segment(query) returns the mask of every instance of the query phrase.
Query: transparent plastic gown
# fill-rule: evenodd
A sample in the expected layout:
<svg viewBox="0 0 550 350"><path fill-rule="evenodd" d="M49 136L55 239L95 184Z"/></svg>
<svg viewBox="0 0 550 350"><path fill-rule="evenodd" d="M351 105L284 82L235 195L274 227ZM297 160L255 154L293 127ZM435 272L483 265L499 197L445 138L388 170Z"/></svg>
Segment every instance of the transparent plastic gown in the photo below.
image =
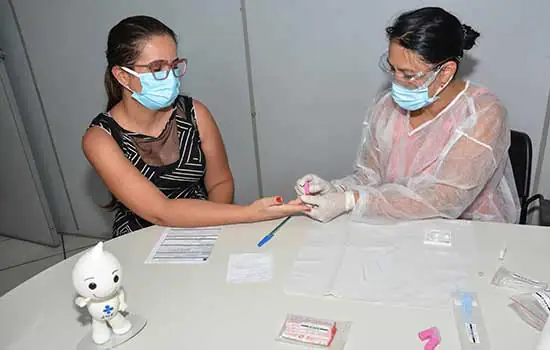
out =
<svg viewBox="0 0 550 350"><path fill-rule="evenodd" d="M422 219L439 217L515 223L519 217L519 201L508 152L510 144L510 133L505 109L496 96L483 87L467 83L465 89L435 118L412 130L408 113L395 104L390 93L386 93L373 105L364 122L362 139L353 174L332 183L344 190L356 190L360 192L360 197L352 214L355 219L371 221L376 220Z"/></svg>

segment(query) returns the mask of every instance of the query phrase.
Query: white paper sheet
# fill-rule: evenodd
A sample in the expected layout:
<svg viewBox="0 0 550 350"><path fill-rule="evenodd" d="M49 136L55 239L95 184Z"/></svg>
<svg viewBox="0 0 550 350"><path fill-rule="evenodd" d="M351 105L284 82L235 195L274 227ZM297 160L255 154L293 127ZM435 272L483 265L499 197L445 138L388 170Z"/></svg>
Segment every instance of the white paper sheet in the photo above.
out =
<svg viewBox="0 0 550 350"><path fill-rule="evenodd" d="M221 230L219 227L207 227L203 228L167 228L155 245L145 263L150 264L193 263L202 263L208 260Z"/></svg>
<svg viewBox="0 0 550 350"><path fill-rule="evenodd" d="M443 308L448 306L453 292L461 288L469 288L477 255L473 234L469 225L460 222L426 221L386 226L351 223L342 220L323 226L317 226L311 230L309 239L296 258L291 277L285 289L287 293L317 296L333 295L333 296L399 306L411 306L435 308ZM426 232L435 229L449 230L453 233L453 246L428 245L424 243Z"/></svg>
<svg viewBox="0 0 550 350"><path fill-rule="evenodd" d="M273 275L273 260L271 254L249 253L243 254L232 254L229 259L227 274L227 283L252 283L265 282L271 280Z"/></svg>

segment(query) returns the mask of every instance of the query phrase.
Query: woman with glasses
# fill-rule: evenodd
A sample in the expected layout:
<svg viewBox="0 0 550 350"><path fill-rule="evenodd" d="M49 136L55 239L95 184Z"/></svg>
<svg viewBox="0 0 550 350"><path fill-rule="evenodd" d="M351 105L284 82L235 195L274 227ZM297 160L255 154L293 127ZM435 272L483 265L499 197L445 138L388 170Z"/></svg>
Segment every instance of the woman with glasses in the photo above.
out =
<svg viewBox="0 0 550 350"><path fill-rule="evenodd" d="M108 207L116 211L113 228L114 237L152 225L191 227L259 221L278 218L309 210L305 205L294 202L284 204L281 197L263 198L247 206L232 205L234 187L233 180L221 136L213 117L205 106L198 101L180 94L180 80L187 68L187 61L177 56L177 44L175 32L159 21L148 16L137 16L124 19L109 31L106 55L108 64L105 73L105 84L108 100L106 112L99 114L91 123L83 138L83 151L114 197Z"/></svg>
<svg viewBox="0 0 550 350"><path fill-rule="evenodd" d="M392 79L392 88L374 103L363 125L363 135L354 173L342 179L327 181L311 173L298 180L295 188L302 201L314 208L308 215L325 223L342 213L351 211L353 218L370 222L435 218L464 219L515 223L519 216L519 201L509 157L507 152L510 145L510 132L504 107L495 95L486 88L457 78L457 72L465 51L472 48L479 34L469 26L461 23L455 16L440 8L428 7L404 13L385 31L389 40L389 49L381 58L381 67Z"/></svg>

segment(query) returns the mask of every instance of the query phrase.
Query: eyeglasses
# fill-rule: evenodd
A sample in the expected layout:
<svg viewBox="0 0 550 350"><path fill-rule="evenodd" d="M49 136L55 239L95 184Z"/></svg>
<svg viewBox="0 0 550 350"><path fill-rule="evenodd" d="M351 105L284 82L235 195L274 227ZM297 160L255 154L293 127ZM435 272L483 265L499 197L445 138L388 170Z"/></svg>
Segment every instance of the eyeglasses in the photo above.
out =
<svg viewBox="0 0 550 350"><path fill-rule="evenodd" d="M423 71L414 73L410 73L404 72L400 70L396 70L389 62L388 56L388 52L386 52L381 55L379 62L379 66L381 70L393 76L401 79L408 83L414 84L423 83L423 79L431 73L438 70L444 64L450 60L446 60L438 64L434 65L427 71Z"/></svg>
<svg viewBox="0 0 550 350"><path fill-rule="evenodd" d="M177 58L171 62L169 62L166 60L157 60L145 65L140 65L134 64L133 67L140 67L147 68L149 72L151 72L155 80L165 80L168 76L171 71L176 78L180 78L185 74L187 67L187 58Z"/></svg>

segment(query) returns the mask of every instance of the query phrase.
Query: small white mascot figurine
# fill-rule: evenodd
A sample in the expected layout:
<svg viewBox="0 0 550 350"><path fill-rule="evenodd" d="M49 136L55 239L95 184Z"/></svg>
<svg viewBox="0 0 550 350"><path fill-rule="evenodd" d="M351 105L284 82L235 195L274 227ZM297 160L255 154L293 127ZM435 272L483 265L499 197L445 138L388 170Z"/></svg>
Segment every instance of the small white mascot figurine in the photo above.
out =
<svg viewBox="0 0 550 350"><path fill-rule="evenodd" d="M92 339L97 344L103 344L111 339L111 329L115 334L120 335L127 333L133 326L119 311L125 311L127 307L123 290L121 289L122 271L120 264L116 257L103 249L103 242L99 242L96 246L87 251L77 262L74 267L72 273L73 284L80 296L76 298L75 303L80 307L86 306L92 318Z"/></svg>

